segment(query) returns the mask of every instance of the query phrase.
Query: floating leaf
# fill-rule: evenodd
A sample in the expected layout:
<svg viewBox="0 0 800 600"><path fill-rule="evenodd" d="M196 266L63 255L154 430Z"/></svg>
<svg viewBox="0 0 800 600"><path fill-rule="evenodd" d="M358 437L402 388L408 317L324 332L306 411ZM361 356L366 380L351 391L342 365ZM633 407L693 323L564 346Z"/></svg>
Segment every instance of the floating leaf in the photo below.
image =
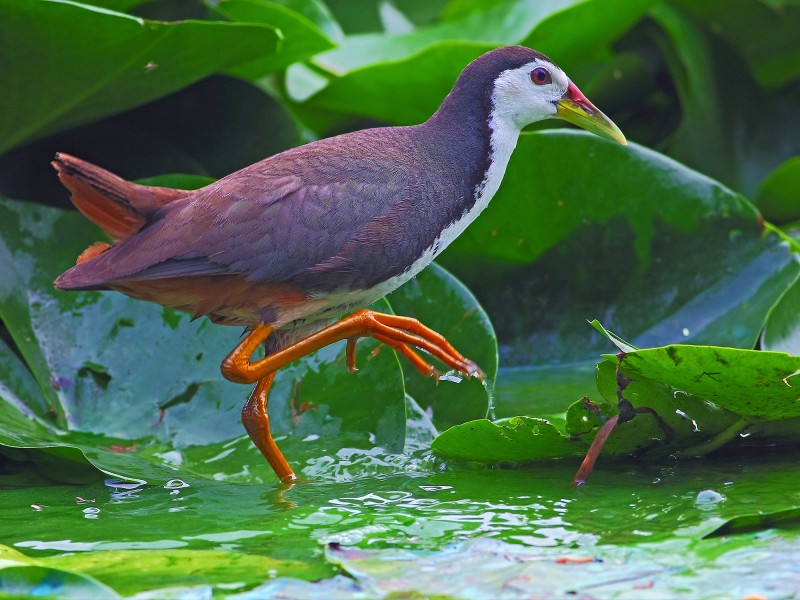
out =
<svg viewBox="0 0 800 600"><path fill-rule="evenodd" d="M490 463L507 462L522 463L537 460L579 455L584 453L587 446L573 444L555 427L545 420L527 417L512 417L493 422L488 420L476 420L452 427L442 433L432 442L431 447L439 454L445 457L480 463Z"/></svg>
<svg viewBox="0 0 800 600"><path fill-rule="evenodd" d="M659 382L675 390L688 393L713 403L717 406L736 413L747 419L756 420L778 420L800 416L800 356L793 356L783 353L704 346L672 345L666 347L641 350L621 356L620 361L622 372L633 379L640 376Z"/></svg>

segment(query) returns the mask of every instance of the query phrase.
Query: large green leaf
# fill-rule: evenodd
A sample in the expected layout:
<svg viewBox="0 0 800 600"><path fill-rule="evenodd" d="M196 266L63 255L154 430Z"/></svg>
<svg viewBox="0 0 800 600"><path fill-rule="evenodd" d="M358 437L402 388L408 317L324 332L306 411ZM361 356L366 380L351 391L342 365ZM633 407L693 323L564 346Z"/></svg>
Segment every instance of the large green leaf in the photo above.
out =
<svg viewBox="0 0 800 600"><path fill-rule="evenodd" d="M797 356L800 355L800 310L800 277L799 275L771 309L767 317L761 342L762 349L789 353Z"/></svg>
<svg viewBox="0 0 800 600"><path fill-rule="evenodd" d="M800 414L793 379L800 375L800 357L780 353L702 346L675 345L624 353L600 363L597 370L597 387L606 402L588 404L587 398L575 403L568 409L564 433L542 418L514 417L492 423L486 420L471 421L445 431L433 441L432 448L444 457L488 464L507 462L518 463L572 456L585 451L604 420L615 414L620 391L636 407L646 407L655 413L641 413L631 420L620 424L603 447L604 455L631 455L680 453L691 456L706 454L737 440L742 433L749 443L797 442L797 425ZM629 380L623 390L618 389L617 362L620 370ZM751 432L749 426L761 422L761 427Z"/></svg>
<svg viewBox="0 0 800 600"><path fill-rule="evenodd" d="M117 598L150 589L160 597L169 597L169 586L202 586L207 590L212 586L240 588L252 587L262 582L270 573L296 577L318 577L327 573L327 569L306 562L274 559L267 556L220 550L153 549L145 550L121 550L71 553L53 557L33 558L0 544L0 595L16 593L21 597L52 596L62 598ZM130 568L133 563L137 569Z"/></svg>
<svg viewBox="0 0 800 600"><path fill-rule="evenodd" d="M0 152L32 139L125 110L174 91L212 73L276 51L279 35L272 28L260 25L193 21L170 23L151 21L86 5L59 0L1 0L0 5L0 73L4 90L0 100Z"/></svg>
<svg viewBox="0 0 800 600"><path fill-rule="evenodd" d="M565 70L596 56L612 41L638 20L650 4L649 0L599 2L566 0L544 3L517 1L504 3L487 11L468 15L461 20L419 29L406 35L390 36L371 34L347 37L340 48L314 57L314 64L328 72L330 80L321 91L311 90L289 81L287 85L296 100L304 100L313 92L313 97L307 102L313 107L360 115L400 124L415 124L427 119L436 109L465 65L481 54L499 45L520 43L551 55Z"/></svg>
<svg viewBox="0 0 800 600"><path fill-rule="evenodd" d="M736 51L746 58L753 76L762 86L775 87L791 83L800 76L800 46L796 34L800 25L800 6L791 1L713 0L698 2L690 0L676 0L676 4L712 26L714 33L726 39Z"/></svg>
<svg viewBox="0 0 800 600"><path fill-rule="evenodd" d="M334 47L334 43L319 26L324 26L330 33L335 35L337 25L330 15L321 15L318 10L314 11L319 23L315 23L303 14L293 9L320 9L319 5L311 2L274 2L267 0L222 0L209 3L213 10L229 20L244 23L255 23L267 25L278 29L281 34L281 43L277 52L232 67L228 72L244 78L254 79L286 67L293 63L302 61L315 54Z"/></svg>
<svg viewBox="0 0 800 600"><path fill-rule="evenodd" d="M16 447L65 448L66 457L82 461L78 448L89 461L107 472L146 480L165 476L178 467L204 476L220 476L220 466L208 459L225 454L225 477L252 483L270 479L265 463L243 434L238 414L247 389L222 381L218 368L223 356L235 346L239 332L203 321L190 323L188 316L112 293L66 294L53 290L51 281L97 233L80 215L7 200L0 205L4 287L0 291L0 315L30 368L30 373L10 350L0 343L0 367L3 373L0 443ZM303 459L317 459L342 447L369 448L380 446L393 453L404 449L406 404L402 374L392 350L377 351L375 342L365 341L358 345L359 372L354 376L346 371L342 342L280 370L270 395L271 427L290 461L300 467ZM472 296L442 268L434 266L392 297L404 314L421 318L459 344L471 348L491 379L496 371L496 343L489 323ZM438 386L409 367L409 380L426 407L432 407L436 420L447 425L486 415L489 392L476 380L459 384L443 380ZM377 310L391 310L385 302L376 305ZM183 179L184 187L192 187L193 180Z"/></svg>
<svg viewBox="0 0 800 600"><path fill-rule="evenodd" d="M784 353L701 346L670 345L665 347L648 349L625 354L619 359L622 372L632 378L642 377L659 382L675 390L696 396L740 415L749 420L778 420L800 416L800 406L797 379L800 375L800 356L792 356Z"/></svg>
<svg viewBox="0 0 800 600"><path fill-rule="evenodd" d="M717 22L710 23L711 31L701 22L669 3L660 3L650 12L666 34L662 46L681 102L682 120L678 129L667 143L668 154L749 196L754 195L763 177L788 157L800 153L800 116L795 109L798 99L796 90L779 95L767 94L758 86L737 54L738 44L728 45L712 34Z"/></svg>
<svg viewBox="0 0 800 600"><path fill-rule="evenodd" d="M795 156L782 163L761 182L756 196L755 203L764 215L767 220L779 224L800 220L800 156Z"/></svg>
<svg viewBox="0 0 800 600"><path fill-rule="evenodd" d="M440 427L447 427L473 419L485 417L489 408L491 392L497 371L497 344L493 329L487 315L469 290L446 270L434 263L412 280L386 297L397 314L413 317L442 334L455 348L480 367L485 377L484 382L476 378L466 379L458 374L447 373L441 380L421 377L414 369L404 367L406 388L408 392L422 407L431 410L434 424Z"/></svg>
<svg viewBox="0 0 800 600"><path fill-rule="evenodd" d="M450 428L437 437L430 445L436 452L444 457L479 463L523 463L539 460L581 455L586 449L586 444L574 444L557 428L544 419L519 416L493 422L485 419L472 421Z"/></svg>
<svg viewBox="0 0 800 600"><path fill-rule="evenodd" d="M582 132L550 131L522 135L497 196L476 222L443 253L441 261L470 286L495 323L504 364L538 364L593 359L606 343L586 326L585 319L602 315L608 327L625 332L638 346L654 346L683 341L749 348L756 342L766 313L795 277L799 266L778 236L764 231L756 210L742 197L716 182L657 153L633 144L623 148Z"/></svg>

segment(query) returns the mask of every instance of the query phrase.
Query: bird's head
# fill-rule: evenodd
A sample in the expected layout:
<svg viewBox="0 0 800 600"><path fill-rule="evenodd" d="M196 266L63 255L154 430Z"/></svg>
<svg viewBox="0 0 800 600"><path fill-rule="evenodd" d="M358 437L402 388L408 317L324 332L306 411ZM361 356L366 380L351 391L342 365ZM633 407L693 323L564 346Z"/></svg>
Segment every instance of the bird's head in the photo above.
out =
<svg viewBox="0 0 800 600"><path fill-rule="evenodd" d="M457 96L460 90L471 89L489 100L491 116L505 126L519 130L532 123L549 118L560 118L593 133L624 145L627 141L619 128L587 99L563 71L544 55L528 48L517 46L509 46L496 49L479 57L464 69L451 95Z"/></svg>

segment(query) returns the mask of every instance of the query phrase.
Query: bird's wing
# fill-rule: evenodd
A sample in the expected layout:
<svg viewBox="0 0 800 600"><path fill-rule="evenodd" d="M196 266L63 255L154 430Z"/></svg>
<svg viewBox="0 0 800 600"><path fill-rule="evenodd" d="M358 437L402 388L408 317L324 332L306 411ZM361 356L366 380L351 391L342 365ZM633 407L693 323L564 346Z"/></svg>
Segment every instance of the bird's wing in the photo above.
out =
<svg viewBox="0 0 800 600"><path fill-rule="evenodd" d="M236 274L258 283L285 282L317 266L334 263L351 240L398 209L418 184L418 172L412 147L396 154L387 154L385 141L380 145L366 137L364 143L337 147L336 138L298 148L235 173L186 198L167 205L135 236L114 246L97 257L75 266L63 276L60 287L97 288L119 281L137 281L191 276Z"/></svg>

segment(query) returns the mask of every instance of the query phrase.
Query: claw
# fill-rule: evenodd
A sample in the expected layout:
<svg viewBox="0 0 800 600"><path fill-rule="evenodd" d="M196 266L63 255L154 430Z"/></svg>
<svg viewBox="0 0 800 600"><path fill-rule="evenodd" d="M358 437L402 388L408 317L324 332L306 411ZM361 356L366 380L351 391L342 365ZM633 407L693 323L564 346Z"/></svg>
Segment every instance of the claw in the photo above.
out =
<svg viewBox="0 0 800 600"><path fill-rule="evenodd" d="M356 365L356 355L355 357L356 346L358 339L357 337L352 337L347 340L346 349L346 364L347 368L350 373L355 373L359 370Z"/></svg>

